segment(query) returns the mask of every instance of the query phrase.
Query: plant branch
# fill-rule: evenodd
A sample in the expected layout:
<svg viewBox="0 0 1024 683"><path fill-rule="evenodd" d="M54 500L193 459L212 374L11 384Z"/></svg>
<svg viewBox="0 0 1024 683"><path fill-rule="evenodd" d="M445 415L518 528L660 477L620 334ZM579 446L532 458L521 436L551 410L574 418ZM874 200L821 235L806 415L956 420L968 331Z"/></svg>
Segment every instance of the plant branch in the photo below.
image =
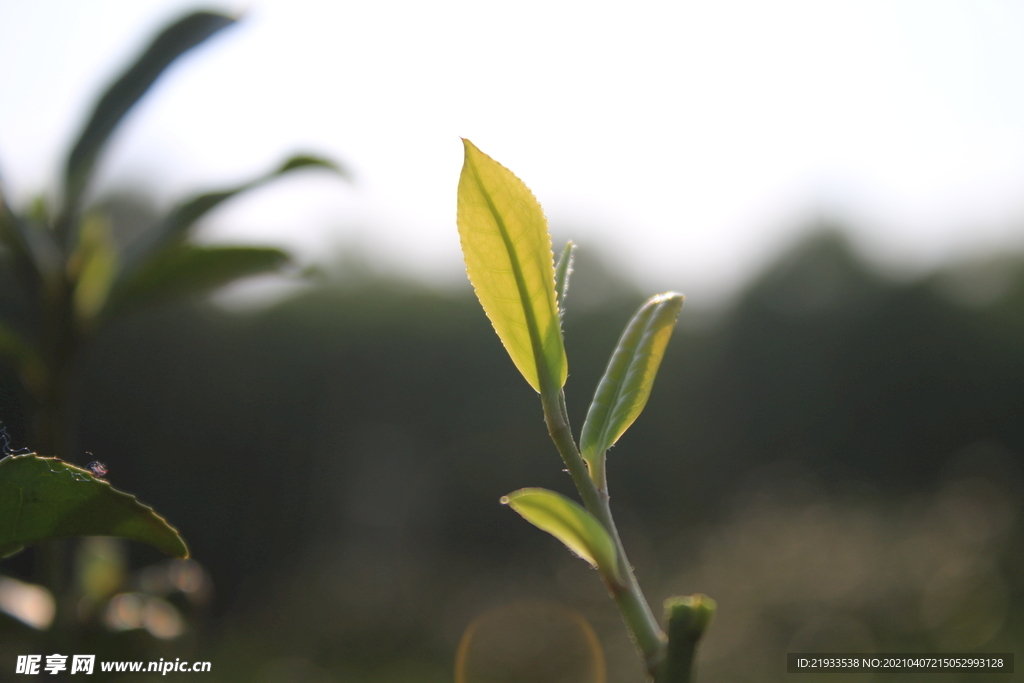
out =
<svg viewBox="0 0 1024 683"><path fill-rule="evenodd" d="M607 584L610 592L619 608L631 637L641 651L649 674L655 676L665 657L667 639L640 588L627 557L611 514L607 491L600 490L590 476L588 468L573 439L565 407L563 391L551 389L542 393L541 397L549 433L579 491L585 506L601 523L608 531L614 542L620 574L624 579L624 584Z"/></svg>
<svg viewBox="0 0 1024 683"><path fill-rule="evenodd" d="M694 679L694 666L697 645L714 615L716 608L715 601L702 594L670 598L665 604L669 639L666 656L656 674L656 683L691 683Z"/></svg>

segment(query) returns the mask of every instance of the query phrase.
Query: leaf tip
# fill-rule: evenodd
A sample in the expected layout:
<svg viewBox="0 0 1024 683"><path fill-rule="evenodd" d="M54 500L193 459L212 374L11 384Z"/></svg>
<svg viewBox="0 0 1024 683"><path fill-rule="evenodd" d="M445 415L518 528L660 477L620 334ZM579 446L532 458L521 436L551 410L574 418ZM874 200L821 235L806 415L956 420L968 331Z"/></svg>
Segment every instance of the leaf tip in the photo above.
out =
<svg viewBox="0 0 1024 683"><path fill-rule="evenodd" d="M651 303L655 304L664 302L675 299L679 300L680 304L685 300L685 296L681 293L673 291L669 291L653 296L650 300Z"/></svg>
<svg viewBox="0 0 1024 683"><path fill-rule="evenodd" d="M467 138L460 137L464 147L464 151L465 159L468 161L472 155L479 155L486 156L472 141Z"/></svg>
<svg viewBox="0 0 1024 683"><path fill-rule="evenodd" d="M352 172L346 167L335 160L308 153L300 153L294 155L285 161L279 168L276 173L280 175L300 168L313 167L331 171L348 181L353 183L354 179Z"/></svg>

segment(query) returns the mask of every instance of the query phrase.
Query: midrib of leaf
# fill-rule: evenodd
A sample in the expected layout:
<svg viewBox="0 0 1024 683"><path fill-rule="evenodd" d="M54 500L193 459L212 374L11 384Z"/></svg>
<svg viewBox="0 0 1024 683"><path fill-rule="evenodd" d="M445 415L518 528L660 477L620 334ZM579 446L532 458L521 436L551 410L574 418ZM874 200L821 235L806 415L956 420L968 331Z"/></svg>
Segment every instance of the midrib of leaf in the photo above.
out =
<svg viewBox="0 0 1024 683"><path fill-rule="evenodd" d="M601 401L605 411L604 422L597 440L598 448L605 450L604 445L608 439L608 435L615 426L615 409L623 395L623 391L628 383L630 369L636 356L637 351L645 335L640 334L629 347L629 355L625 360L623 377L614 384L614 392L608 402ZM584 453L583 456L588 460L595 456L600 458L601 453ZM628 412L629 408L624 409ZM646 327L646 318L644 323Z"/></svg>
<svg viewBox="0 0 1024 683"><path fill-rule="evenodd" d="M629 354L626 360L624 376L616 383L612 400L608 403L602 403L608 412L601 430L599 444L603 444L607 442L609 434L614 427L616 415L623 410L615 411L623 395L623 390L628 385L629 371L636 357L636 353L646 335L640 333L634 342L629 348ZM655 307L651 307L650 312L644 321L644 330L652 314ZM599 452L592 454L583 454L588 458L592 455L600 456ZM638 390L651 382L649 381L635 390ZM628 406L625 410L628 411Z"/></svg>
<svg viewBox="0 0 1024 683"><path fill-rule="evenodd" d="M523 309L531 342L540 389L542 393L552 384L552 379L548 371L546 355L541 341L539 328L532 308L528 303L534 300L530 295L520 263L515 250L515 243L511 238L509 231L501 214L494 202L480 175L475 162L469 164L476 183L479 188L496 223L512 268L520 298L519 302Z"/></svg>
<svg viewBox="0 0 1024 683"><path fill-rule="evenodd" d="M600 382L581 434L582 455L591 467L601 471L604 454L635 420L645 405L683 300L682 296L672 292L651 297L640 309L627 326L613 354L606 371Z"/></svg>
<svg viewBox="0 0 1024 683"><path fill-rule="evenodd" d="M635 343L630 345L625 374L616 387L613 401L611 405L613 410L602 432L602 441L607 440L610 431L615 423L617 416L630 410L628 405L616 410L615 407L620 405L622 397L627 395L623 390L630 384L629 380L634 371L633 366L637 356L637 350L643 347L649 331L648 327L650 320L656 313L656 306L652 306L649 313L645 318L642 333L638 335ZM642 384L632 389L629 393L636 394L653 383L653 375Z"/></svg>

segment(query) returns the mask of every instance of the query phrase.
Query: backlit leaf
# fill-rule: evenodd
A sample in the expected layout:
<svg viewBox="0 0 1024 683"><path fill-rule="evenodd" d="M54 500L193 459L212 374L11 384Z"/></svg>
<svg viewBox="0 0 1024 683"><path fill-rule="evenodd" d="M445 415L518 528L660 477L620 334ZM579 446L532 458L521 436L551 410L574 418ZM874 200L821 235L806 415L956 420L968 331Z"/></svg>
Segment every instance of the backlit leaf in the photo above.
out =
<svg viewBox="0 0 1024 683"><path fill-rule="evenodd" d="M53 539L75 536L115 536L147 543L173 556L188 557L188 549L176 530L150 508L142 504L133 496L114 489L108 482L96 478L89 472L58 459L29 454L9 456L0 460L0 556L8 555L22 547Z"/></svg>
<svg viewBox="0 0 1024 683"><path fill-rule="evenodd" d="M601 458L635 420L645 406L666 347L673 331L683 300L682 294L667 293L653 297L643 304L624 331L596 391L581 434L581 455L590 463Z"/></svg>
<svg viewBox="0 0 1024 683"><path fill-rule="evenodd" d="M502 504L507 504L532 524L556 537L574 553L600 570L602 574L619 582L620 578L614 544L607 530L590 512L574 501L558 493L541 488L524 488L509 494L501 499Z"/></svg>
<svg viewBox="0 0 1024 683"><path fill-rule="evenodd" d="M547 223L540 205L525 184L507 169L464 139L465 159L458 187L458 228L468 275L485 312L517 368L536 391L560 389L565 383L567 366L556 299L553 257Z"/></svg>

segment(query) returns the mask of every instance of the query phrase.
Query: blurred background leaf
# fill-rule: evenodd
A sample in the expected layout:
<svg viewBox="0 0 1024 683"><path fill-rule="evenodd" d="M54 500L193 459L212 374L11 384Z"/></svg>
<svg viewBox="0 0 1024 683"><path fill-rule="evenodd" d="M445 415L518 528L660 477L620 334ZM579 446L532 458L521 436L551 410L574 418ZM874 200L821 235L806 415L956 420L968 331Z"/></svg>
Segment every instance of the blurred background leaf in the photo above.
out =
<svg viewBox="0 0 1024 683"><path fill-rule="evenodd" d="M55 458L16 454L34 449L48 456L80 457L73 449L81 406L91 399L79 393L82 368L97 335L119 313L179 298L201 296L251 275L275 273L289 260L285 251L267 247L196 246L188 233L200 216L239 193L297 169L315 167L346 174L337 164L309 155L293 156L271 173L225 191L203 194L182 203L163 219L119 231L123 215L151 218L147 201L125 211L92 204L88 193L97 162L117 126L174 60L235 20L229 16L193 11L161 31L126 72L104 92L67 159L60 212L52 214L49 197L40 196L17 216L0 196L0 234L4 240L0 310L0 355L20 379L23 416L16 446L3 430L0 488L5 488L0 518L6 536L0 537L0 554L8 555L30 545L39 547L32 557L34 584L7 577L0 598L0 611L41 634L35 642L45 650L64 649L90 632L102 635L143 629L156 640L174 640L189 632L195 638L200 610L184 611L153 591L128 590L127 567L119 553L95 552L104 541L94 539L78 543L80 562L74 567L67 561L70 537L114 536L149 543L170 554L186 558L189 552L179 534L151 509L97 477L107 476L107 467L95 461L81 469ZM153 654L153 645L135 635L123 655ZM192 600L196 591L181 588L181 594ZM108 577L101 592L95 577Z"/></svg>
<svg viewBox="0 0 1024 683"><path fill-rule="evenodd" d="M165 249L172 249L188 237L190 232L201 218L227 201L240 194L259 187L285 174L301 169L316 168L330 170L351 181L351 174L336 162L309 155L294 155L288 159L276 170L229 189L201 194L181 202L158 223L150 229L142 232L126 249L127 266L123 275L124 279L132 277L137 269L144 266L145 259L153 257Z"/></svg>
<svg viewBox="0 0 1024 683"><path fill-rule="evenodd" d="M155 258L150 260L130 279L119 286L114 295L113 308L136 306L164 301L187 295L202 295L244 277L277 271L289 261L289 255L278 249L263 247L203 247L184 244L165 249Z"/></svg>
<svg viewBox="0 0 1024 683"><path fill-rule="evenodd" d="M70 232L83 195L87 188L100 153L111 135L124 117L146 93L163 72L179 57L234 21L232 17L210 12L194 12L184 16L164 29L125 73L110 86L98 101L88 121L71 150L65 166L62 209L55 226L58 239L66 241L72 237Z"/></svg>

